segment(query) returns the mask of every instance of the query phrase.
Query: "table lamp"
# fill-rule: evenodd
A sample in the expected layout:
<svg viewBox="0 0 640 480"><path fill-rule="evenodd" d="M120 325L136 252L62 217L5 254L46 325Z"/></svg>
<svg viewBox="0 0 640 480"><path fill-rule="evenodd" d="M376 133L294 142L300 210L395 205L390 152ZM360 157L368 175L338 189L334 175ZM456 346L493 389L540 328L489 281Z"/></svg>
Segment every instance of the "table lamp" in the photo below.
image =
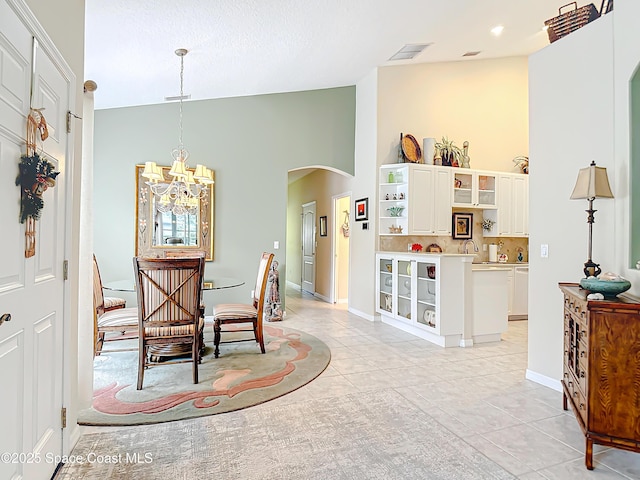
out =
<svg viewBox="0 0 640 480"><path fill-rule="evenodd" d="M589 225L588 248L588 259L584 266L584 273L586 277L592 276L597 277L601 272L600 266L592 261L592 226L594 222L594 215L593 202L596 198L613 198L608 179L606 168L602 167L597 167L593 160L589 167L580 169L578 175L574 189L569 199L587 199L589 204L587 221Z"/></svg>

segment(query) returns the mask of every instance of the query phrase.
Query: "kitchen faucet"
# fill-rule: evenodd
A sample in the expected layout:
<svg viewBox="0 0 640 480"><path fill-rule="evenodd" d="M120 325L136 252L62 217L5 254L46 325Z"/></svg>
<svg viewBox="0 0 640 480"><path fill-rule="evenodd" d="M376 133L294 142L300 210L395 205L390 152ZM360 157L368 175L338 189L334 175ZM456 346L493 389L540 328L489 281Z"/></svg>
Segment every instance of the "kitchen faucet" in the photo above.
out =
<svg viewBox="0 0 640 480"><path fill-rule="evenodd" d="M474 241L475 240L469 239L468 239L463 242L462 247L463 251L465 254L469 254L468 249L468 245L470 242L473 246L473 251L477 253L479 250L477 246Z"/></svg>

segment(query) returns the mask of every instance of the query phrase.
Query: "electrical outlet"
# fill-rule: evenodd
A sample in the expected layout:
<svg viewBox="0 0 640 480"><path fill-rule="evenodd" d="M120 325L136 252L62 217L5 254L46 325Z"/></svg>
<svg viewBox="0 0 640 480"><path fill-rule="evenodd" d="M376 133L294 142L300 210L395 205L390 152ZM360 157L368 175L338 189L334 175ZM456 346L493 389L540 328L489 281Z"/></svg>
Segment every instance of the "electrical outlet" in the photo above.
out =
<svg viewBox="0 0 640 480"><path fill-rule="evenodd" d="M483 252L487 252L488 248L487 244L483 244Z"/></svg>
<svg viewBox="0 0 640 480"><path fill-rule="evenodd" d="M279 241L274 241L274 246L272 247L276 250L279 249Z"/></svg>

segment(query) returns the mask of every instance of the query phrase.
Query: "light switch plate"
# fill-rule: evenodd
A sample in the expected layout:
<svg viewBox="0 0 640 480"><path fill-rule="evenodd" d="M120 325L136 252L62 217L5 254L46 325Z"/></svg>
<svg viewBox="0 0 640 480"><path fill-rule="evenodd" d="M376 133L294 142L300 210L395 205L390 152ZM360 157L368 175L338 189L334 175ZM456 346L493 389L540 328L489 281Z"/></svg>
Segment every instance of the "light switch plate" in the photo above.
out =
<svg viewBox="0 0 640 480"><path fill-rule="evenodd" d="M549 248L548 244L541 244L540 253L541 258L548 258L549 254Z"/></svg>
<svg viewBox="0 0 640 480"><path fill-rule="evenodd" d="M272 247L276 250L279 249L279 241L274 241L274 247Z"/></svg>

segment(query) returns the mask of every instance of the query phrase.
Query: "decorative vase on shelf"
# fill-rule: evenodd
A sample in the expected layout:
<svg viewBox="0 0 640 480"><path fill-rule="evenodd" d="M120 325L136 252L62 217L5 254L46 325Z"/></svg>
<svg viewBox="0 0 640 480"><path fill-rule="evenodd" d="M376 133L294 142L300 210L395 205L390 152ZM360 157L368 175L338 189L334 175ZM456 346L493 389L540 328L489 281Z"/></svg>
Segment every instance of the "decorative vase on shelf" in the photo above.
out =
<svg viewBox="0 0 640 480"><path fill-rule="evenodd" d="M470 158L468 154L469 141L464 141L463 144L463 148L462 152L461 159L460 167L465 168L470 168Z"/></svg>
<svg viewBox="0 0 640 480"><path fill-rule="evenodd" d="M423 138L423 153L424 163L433 165L435 157L435 138Z"/></svg>
<svg viewBox="0 0 640 480"><path fill-rule="evenodd" d="M395 179L394 174L391 170L388 174L388 183L395 183Z"/></svg>

